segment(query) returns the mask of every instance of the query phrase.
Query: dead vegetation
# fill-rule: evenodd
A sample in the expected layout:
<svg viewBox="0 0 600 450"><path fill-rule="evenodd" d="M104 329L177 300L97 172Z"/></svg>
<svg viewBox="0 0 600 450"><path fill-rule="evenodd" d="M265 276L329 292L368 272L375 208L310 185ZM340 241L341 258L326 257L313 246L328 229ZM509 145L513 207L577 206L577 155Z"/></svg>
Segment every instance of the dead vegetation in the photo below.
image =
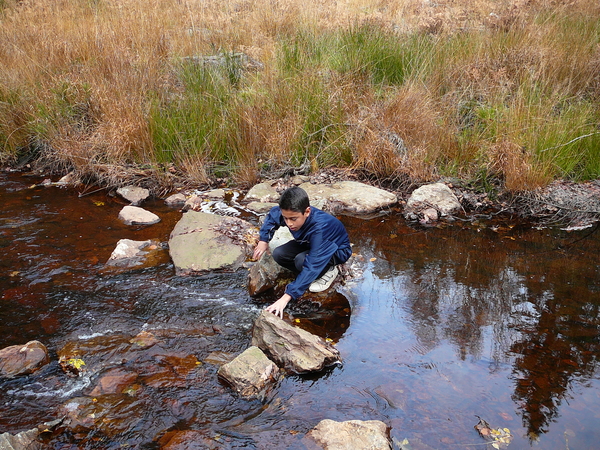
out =
<svg viewBox="0 0 600 450"><path fill-rule="evenodd" d="M420 183L450 176L478 182L481 190L492 183L512 192L531 191L561 177L580 181L600 176L600 156L594 150L599 145L600 45L597 33L600 5L594 0L442 0L434 2L415 0L271 1L161 0L140 6L140 0L3 0L0 9L0 162L21 167L30 162L36 170L76 174L84 183L117 186L127 183L143 184L157 193L184 186L232 183L243 186L286 173L315 173L333 167L344 168L372 180ZM223 66L207 69L192 63L207 55L217 55ZM251 70L235 64L234 53L258 62Z"/></svg>

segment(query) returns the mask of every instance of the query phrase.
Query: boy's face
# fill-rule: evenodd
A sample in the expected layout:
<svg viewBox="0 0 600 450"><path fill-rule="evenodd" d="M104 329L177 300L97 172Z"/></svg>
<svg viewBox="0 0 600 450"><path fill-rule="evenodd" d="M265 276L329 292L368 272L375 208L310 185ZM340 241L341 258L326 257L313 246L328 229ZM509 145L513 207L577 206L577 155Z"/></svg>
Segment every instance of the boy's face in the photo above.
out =
<svg viewBox="0 0 600 450"><path fill-rule="evenodd" d="M300 212L282 209L281 212L285 222L288 227L291 231L296 231L300 229L304 224L310 213L310 207L308 206L304 212Z"/></svg>

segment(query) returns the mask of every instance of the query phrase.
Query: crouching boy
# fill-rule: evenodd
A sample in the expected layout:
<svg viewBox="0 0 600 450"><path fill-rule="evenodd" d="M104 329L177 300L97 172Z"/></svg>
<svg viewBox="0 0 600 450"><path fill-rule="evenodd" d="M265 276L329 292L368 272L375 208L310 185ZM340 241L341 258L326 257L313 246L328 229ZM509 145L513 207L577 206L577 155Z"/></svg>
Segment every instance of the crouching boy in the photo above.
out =
<svg viewBox="0 0 600 450"><path fill-rule="evenodd" d="M342 223L335 217L317 208L310 206L307 193L299 187L291 187L281 194L279 205L272 208L266 217L259 234L259 241L253 253L254 259L258 259L267 251L269 243L277 229L282 226L288 227L294 239L276 248L273 252L273 258L280 265L294 272L297 276L293 282L287 285L283 296L265 309L283 318L283 311L290 301L298 299L307 289L311 292L321 292L329 288L337 276L338 270L336 266L346 262L352 254L348 233Z"/></svg>

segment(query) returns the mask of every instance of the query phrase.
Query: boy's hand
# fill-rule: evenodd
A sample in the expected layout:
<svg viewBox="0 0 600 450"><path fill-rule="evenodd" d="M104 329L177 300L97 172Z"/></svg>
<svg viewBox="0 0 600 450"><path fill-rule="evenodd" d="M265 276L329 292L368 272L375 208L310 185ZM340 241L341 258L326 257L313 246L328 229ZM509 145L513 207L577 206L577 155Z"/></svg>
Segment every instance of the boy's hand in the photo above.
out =
<svg viewBox="0 0 600 450"><path fill-rule="evenodd" d="M283 311L289 302L293 298L288 294L284 294L281 298L266 308L266 311L273 313L283 319Z"/></svg>
<svg viewBox="0 0 600 450"><path fill-rule="evenodd" d="M260 259L261 256L267 251L268 247L268 243L264 241L259 241L253 252L253 259L256 260Z"/></svg>

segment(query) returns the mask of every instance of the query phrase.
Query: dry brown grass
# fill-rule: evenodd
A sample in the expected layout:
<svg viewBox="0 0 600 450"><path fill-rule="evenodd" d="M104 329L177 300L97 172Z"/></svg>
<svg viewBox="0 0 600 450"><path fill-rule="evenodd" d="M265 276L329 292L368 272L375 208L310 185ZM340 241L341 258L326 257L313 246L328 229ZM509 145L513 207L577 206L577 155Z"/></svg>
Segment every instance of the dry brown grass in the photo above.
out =
<svg viewBox="0 0 600 450"><path fill-rule="evenodd" d="M156 166L153 141L149 127L149 95L176 95L175 61L184 56L213 54L220 50L239 50L264 62L265 68L247 94L254 99L235 108L236 136L231 136L235 181L246 185L258 180L266 167L286 167L298 149L298 143L320 130L308 130L299 95L315 86L325 86L324 115L336 116L342 107L345 121L332 143L317 142L307 162L313 169L329 164L328 153L336 153L338 143L344 139L351 147L353 167L380 176L408 175L423 180L435 179L444 165L456 165L458 175L467 175L473 165L487 163L504 179L509 190L547 183L547 175L532 153L536 141L517 123L531 111L524 109L493 124L495 135L474 127L467 143L458 138L464 125L464 104L508 105L528 82L548 85L546 94L572 98L600 98L600 50L592 28L573 34L571 27L581 23L577 17L600 15L598 0L336 0L160 0L149 2L138 0L5 0L0 19L0 133L4 143L2 160L31 144L32 136L44 142L45 162L113 180L117 175L106 176L108 165ZM438 37L441 50L425 70L403 85L380 92L357 74L323 79L309 72L293 80L281 78L275 62L280 41L308 30L316 39L330 31L354 26L369 22L395 34L419 32ZM185 177L199 183L210 182L212 161L194 149L187 154L176 155L172 161ZM460 46L460 36L469 36L470 45ZM403 150L394 136L401 138L408 150Z"/></svg>

